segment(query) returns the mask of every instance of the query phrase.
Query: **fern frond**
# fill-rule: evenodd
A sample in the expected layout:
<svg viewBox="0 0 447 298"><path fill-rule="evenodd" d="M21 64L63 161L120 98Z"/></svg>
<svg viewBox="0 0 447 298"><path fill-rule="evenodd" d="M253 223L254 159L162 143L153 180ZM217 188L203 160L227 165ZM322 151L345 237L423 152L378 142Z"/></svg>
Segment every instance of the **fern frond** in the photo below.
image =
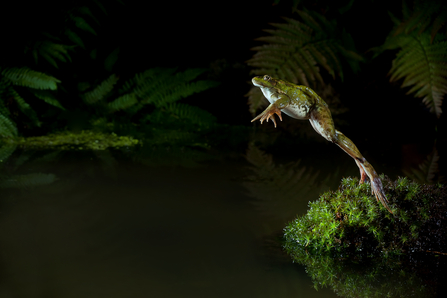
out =
<svg viewBox="0 0 447 298"><path fill-rule="evenodd" d="M339 32L336 27L336 23L328 21L325 17L314 12L298 11L301 21L288 18L284 18L287 23L279 24L271 24L278 29L265 31L272 35L256 39L268 43L252 49L258 52L247 63L251 66L256 67L253 73L259 75L267 74L279 77L297 84L314 85L318 82L324 83L320 73L320 67L322 67L333 77L340 76L343 80L342 62L342 57L349 61L353 69L357 69L357 63L363 59L354 49L352 38L345 32Z"/></svg>
<svg viewBox="0 0 447 298"><path fill-rule="evenodd" d="M189 121L195 124L202 126L210 126L216 122L216 117L204 110L200 108L193 106L181 103L172 103L164 107L166 111L173 114L180 119Z"/></svg>
<svg viewBox="0 0 447 298"><path fill-rule="evenodd" d="M1 144L0 142L0 163L5 161L10 157L17 147L17 144L15 143L11 143ZM1 127L0 129L1 131Z"/></svg>
<svg viewBox="0 0 447 298"><path fill-rule="evenodd" d="M424 0L422 1L418 0L413 2L413 8L410 8L404 0L403 3L403 21L396 21L397 26L394 31L394 36L401 34L409 34L417 31L419 35L424 32L430 33L431 37L430 42L433 42L436 35L445 25L447 21L447 6L441 1L430 1Z"/></svg>
<svg viewBox="0 0 447 298"><path fill-rule="evenodd" d="M64 62L70 61L71 63L71 58L68 52L70 50L74 47L55 43L49 41L45 41L36 43L34 47L33 54L36 65L38 62L38 57L37 53L43 57L49 63L56 68L58 67L56 60Z"/></svg>
<svg viewBox="0 0 447 298"><path fill-rule="evenodd" d="M442 112L441 107L443 99L447 91L447 41L431 43L429 33L417 34L414 32L408 35L401 35L389 38L383 48L390 49L400 47L401 51L397 54L390 71L391 76L390 81L395 81L404 78L402 87L411 87L407 94L415 93L415 97L421 97L428 108L439 117Z"/></svg>
<svg viewBox="0 0 447 298"><path fill-rule="evenodd" d="M112 90L114 85L116 84L119 79L119 77L114 74L112 74L109 78L103 81L102 83L92 90L83 94L82 97L84 101L85 102L89 104L93 104L100 101L101 100Z"/></svg>
<svg viewBox="0 0 447 298"><path fill-rule="evenodd" d="M204 69L189 69L183 72L175 73L175 69L152 69L136 76L134 80L136 85L135 90L136 95L140 98L142 98L142 104L153 104L158 107L161 107L174 102L180 99L216 86L218 83L213 81L203 80L192 82L191 81L204 72Z"/></svg>
<svg viewBox="0 0 447 298"><path fill-rule="evenodd" d="M0 137L5 137L12 138L17 136L18 134L17 128L14 122L4 115L0 114Z"/></svg>
<svg viewBox="0 0 447 298"><path fill-rule="evenodd" d="M36 113L31 107L15 90L11 88L11 94L16 102L21 112L25 114L36 126L40 127L41 123L38 118Z"/></svg>
<svg viewBox="0 0 447 298"><path fill-rule="evenodd" d="M6 68L1 71L1 74L12 82L12 84L37 89L44 89L57 90L57 83L61 82L57 79L40 72L35 71L25 67L23 68Z"/></svg>
<svg viewBox="0 0 447 298"><path fill-rule="evenodd" d="M114 112L120 110L124 110L136 104L138 101L136 96L135 93L128 93L117 98L113 101L109 103L108 104L108 108L110 112Z"/></svg>
<svg viewBox="0 0 447 298"><path fill-rule="evenodd" d="M167 84L161 89L150 95L150 96L141 102L145 103L149 103L153 104L157 107L162 107L179 100L187 97L195 93L198 93L213 87L217 86L218 82L201 80L202 81L198 81L189 83L180 83L175 86L171 84Z"/></svg>
<svg viewBox="0 0 447 298"><path fill-rule="evenodd" d="M85 19L81 17L70 13L69 16L71 20L75 23L75 26L84 31L89 32L94 35L97 35L94 29L87 23Z"/></svg>
<svg viewBox="0 0 447 298"><path fill-rule="evenodd" d="M432 184L437 181L442 180L442 177L438 177L439 173L438 160L439 162L439 155L435 147L432 152L428 155L426 159L423 163L419 164L418 168L414 168L409 170L404 170L404 174L408 177L417 182L427 184Z"/></svg>
<svg viewBox="0 0 447 298"><path fill-rule="evenodd" d="M66 110L65 109L55 97L49 92L45 90L32 90L31 92L38 98L51 105L61 109L64 110Z"/></svg>
<svg viewBox="0 0 447 298"><path fill-rule="evenodd" d="M79 36L78 34L73 31L69 29L66 29L64 33L68 38L71 41L75 44L79 46L83 49L85 49L85 46L83 41Z"/></svg>

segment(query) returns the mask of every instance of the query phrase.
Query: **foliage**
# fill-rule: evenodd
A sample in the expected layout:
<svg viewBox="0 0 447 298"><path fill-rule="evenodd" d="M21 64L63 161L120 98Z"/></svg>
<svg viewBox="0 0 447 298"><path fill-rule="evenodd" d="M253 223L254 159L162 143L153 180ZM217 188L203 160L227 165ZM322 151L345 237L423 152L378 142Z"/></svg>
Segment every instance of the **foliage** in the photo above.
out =
<svg viewBox="0 0 447 298"><path fill-rule="evenodd" d="M101 117L107 118L113 113L120 112L128 117L139 117L137 115L145 115L140 118L142 123L151 123L156 125L171 126L173 125L177 127L187 125L199 127L210 127L214 125L216 120L214 116L207 112L199 108L178 101L191 95L216 86L217 82L206 80L194 80L206 71L203 69L188 69L182 72L178 72L173 68L153 68L137 74L132 78L120 84L118 76L112 75L97 86L91 90L84 92L81 96L87 104L95 107L95 112ZM115 89L115 85L121 85Z"/></svg>
<svg viewBox="0 0 447 298"><path fill-rule="evenodd" d="M25 55L32 55L35 65L40 64L41 57L49 65L57 69L61 63L73 62L71 55L79 48L86 50L86 39L93 35L97 35L95 28L99 24L98 15L105 15L107 12L103 5L98 1L91 2L83 1L74 2L68 1L50 9L54 15L64 16L62 17L52 17L53 23L49 26L39 28L34 37L26 46ZM101 13L96 12L101 11Z"/></svg>
<svg viewBox="0 0 447 298"><path fill-rule="evenodd" d="M444 182L444 177L439 175L439 166L438 168L439 155L435 146L432 152L428 155L425 161L418 165L418 168L413 168L409 170L404 170L404 174L412 180L420 183L429 184L433 184L437 181Z"/></svg>
<svg viewBox="0 0 447 298"><path fill-rule="evenodd" d="M430 33L426 32L419 34L414 32L407 34L400 34L396 36L390 36L382 47L382 50L396 49L400 49L395 58L390 72L391 76L389 81L394 82L403 79L402 88L411 87L406 94L414 93L416 97L423 98L423 101L429 109L439 117L442 112L441 107L444 96L447 94L447 39L438 35L431 44Z"/></svg>
<svg viewBox="0 0 447 298"><path fill-rule="evenodd" d="M401 178L393 182L382 177L386 194L394 215L387 212L381 205L377 203L370 190L369 184L358 185L358 179L344 178L338 191L324 193L319 200L311 203L307 214L290 223L285 230L286 248L290 254L297 247L304 248L309 251L316 252L330 251L352 255L353 259L363 256L397 254L413 252L434 252L447 253L447 232L441 228L446 224L447 197L447 188L443 185L421 185L415 182L411 182L406 178Z"/></svg>
<svg viewBox="0 0 447 298"><path fill-rule="evenodd" d="M337 76L343 79L343 74L341 66L345 60L355 71L359 70L358 62L363 58L356 52L352 37L334 21L328 19L337 19L349 12L351 16L358 13L354 1L345 2L342 7L323 0L316 3L312 1L294 1L293 6L301 19L295 19L285 18L285 23L273 25L277 30L265 30L272 35L258 39L267 43L252 49L257 51L248 64L255 68L252 73L258 75L268 74L295 83L307 85L328 82L321 69L325 69L333 78ZM389 50L399 49L393 61L390 73L390 82L403 80L401 88L408 88L406 93L422 99L426 106L439 118L442 111L442 102L447 91L447 31L445 25L447 21L447 6L441 1L432 0L426 1L419 0L411 1L402 1L402 18L396 17L390 12L391 18L395 25L388 35L384 44L371 49L377 54ZM262 94L253 86L248 94L251 114L255 114L262 106ZM319 14L315 11L308 11L296 10L297 6L304 7L313 7L319 11L324 11L324 15ZM347 27L348 30L356 31L356 28ZM369 38L361 34L359 38Z"/></svg>
<svg viewBox="0 0 447 298"><path fill-rule="evenodd" d="M358 62L364 59L356 52L352 38L345 30L339 30L335 20L330 21L322 15L315 12L297 10L301 20L284 18L286 22L273 24L276 30L269 29L265 31L272 35L256 39L268 43L251 49L257 52L247 63L251 66L256 68L251 72L256 75L262 75L266 74L286 80L296 84L306 85L315 88L317 82L324 85L324 80L320 72L320 68L324 68L333 78L337 76L343 79L342 58L346 60L355 72L359 69ZM260 95L253 87L248 96L251 105L258 106Z"/></svg>
<svg viewBox="0 0 447 298"><path fill-rule="evenodd" d="M36 112L21 95L21 93L27 93L18 90L23 87L40 92L47 90L57 90L57 83L61 82L53 77L40 72L24 67L22 68L2 68L0 74L0 137L12 137L17 136L17 128L14 122L10 119L11 115L10 110L5 103L9 100L14 101L18 110L19 110L31 120L34 125L40 126L41 124ZM46 102L63 109L60 103L49 95L44 95L44 93L37 93L42 95L37 98L40 98Z"/></svg>

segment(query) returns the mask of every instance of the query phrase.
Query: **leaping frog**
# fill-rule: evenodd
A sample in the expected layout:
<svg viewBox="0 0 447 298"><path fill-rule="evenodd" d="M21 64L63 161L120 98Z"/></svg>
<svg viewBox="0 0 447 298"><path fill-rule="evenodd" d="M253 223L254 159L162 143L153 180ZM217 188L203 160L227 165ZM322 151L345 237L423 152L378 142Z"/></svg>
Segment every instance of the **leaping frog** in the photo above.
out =
<svg viewBox="0 0 447 298"><path fill-rule="evenodd" d="M252 122L260 119L261 124L265 120L271 119L276 127L275 115L276 113L282 122L281 111L293 118L301 120L309 120L315 131L327 140L337 145L354 159L360 171L361 178L360 183L365 181L366 176L369 178L373 194L382 204L388 211L392 213L383 189L382 183L380 178L372 166L362 155L352 141L339 131L335 129L331 113L326 103L313 90L306 86L295 84L265 75L255 77L251 80L255 86L260 88L265 97L267 98L270 104L264 111L252 120Z"/></svg>

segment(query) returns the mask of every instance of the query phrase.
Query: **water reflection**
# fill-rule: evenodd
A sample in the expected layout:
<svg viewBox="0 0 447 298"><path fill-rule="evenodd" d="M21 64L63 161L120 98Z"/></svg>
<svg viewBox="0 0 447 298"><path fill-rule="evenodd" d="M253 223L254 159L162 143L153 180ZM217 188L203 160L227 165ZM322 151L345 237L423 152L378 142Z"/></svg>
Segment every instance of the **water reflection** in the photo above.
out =
<svg viewBox="0 0 447 298"><path fill-rule="evenodd" d="M0 221L1 272L0 297L35 297L39 296L70 297L323 297L347 296L378 295L377 280L383 281L383 289L397 284L395 291L408 285L401 281L409 278L408 270L401 276L399 264L371 263L372 267L348 269L346 260L306 255L305 267L292 263L281 249L281 231L287 222L307 211L309 200L315 200L324 191L337 188L342 177L359 175L355 164L337 148L323 156L296 152L292 161L276 162L277 156L267 154L251 143L243 158L230 159L195 148L145 146L127 150L79 151L65 151L51 150L29 151L5 144L0 150L1 163L0 186L2 202ZM313 285L329 285L329 279L333 290L326 288L315 291ZM413 277L411 286L419 290L419 281ZM351 286L370 292L355 292Z"/></svg>
<svg viewBox="0 0 447 298"><path fill-rule="evenodd" d="M291 263L282 253L278 241L266 246L266 239L273 239L263 226L269 222L253 208L240 183L244 176L247 165L242 159L210 162L194 168L174 167L149 167L132 161L140 152L107 151L102 152L82 151L30 151L18 150L3 165L2 171L12 176L40 173L54 176L52 183L38 186L29 182L27 187L1 189L2 204L0 218L1 275L0 292L2 297L255 297L336 297L328 290L316 292L303 267Z"/></svg>

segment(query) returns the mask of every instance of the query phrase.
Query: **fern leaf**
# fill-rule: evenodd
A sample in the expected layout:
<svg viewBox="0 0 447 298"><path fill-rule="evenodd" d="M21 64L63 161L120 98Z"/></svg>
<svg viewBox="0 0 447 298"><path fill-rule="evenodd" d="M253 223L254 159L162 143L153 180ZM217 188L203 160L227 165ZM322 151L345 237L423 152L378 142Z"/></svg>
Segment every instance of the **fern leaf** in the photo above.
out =
<svg viewBox="0 0 447 298"><path fill-rule="evenodd" d="M65 109L55 97L49 92L45 90L32 90L32 93L38 98L51 105L61 109L64 110L66 110Z"/></svg>
<svg viewBox="0 0 447 298"><path fill-rule="evenodd" d="M404 174L413 180L420 183L431 184L437 181L442 180L443 177L439 177L439 169L438 165L439 159L439 155L435 147L432 152L428 155L426 159L423 163L419 164L418 168L414 168L409 170L404 170Z"/></svg>
<svg viewBox="0 0 447 298"><path fill-rule="evenodd" d="M77 34L73 31L69 29L66 29L64 34L68 37L70 41L84 49L85 49L85 46L83 41L79 36L78 34Z"/></svg>
<svg viewBox="0 0 447 298"><path fill-rule="evenodd" d="M179 100L187 97L195 93L201 92L210 88L214 87L219 83L212 81L207 81L204 80L200 81L195 81L197 82L179 84L175 86L168 86L171 88L164 88L151 95L150 97L143 101L143 103L151 103L158 107L162 107Z"/></svg>
<svg viewBox="0 0 447 298"><path fill-rule="evenodd" d="M395 21L397 26L394 30L394 36L401 34L409 34L417 31L417 34L430 31L431 38L430 41L432 43L436 35L445 25L447 21L447 7L443 1L418 0L414 2L413 8L410 8L404 0L403 3L403 21Z"/></svg>
<svg viewBox="0 0 447 298"><path fill-rule="evenodd" d="M192 123L202 126L209 126L215 123L217 119L213 115L206 111L197 107L181 103L173 103L166 106L165 110L173 114L180 119L189 121Z"/></svg>
<svg viewBox="0 0 447 298"><path fill-rule="evenodd" d="M57 90L57 83L61 83L59 80L51 76L26 68L6 68L2 70L1 74L8 79L15 85L23 86L36 89L44 89Z"/></svg>
<svg viewBox="0 0 447 298"><path fill-rule="evenodd" d="M136 97L135 93L131 93L120 96L116 99L108 104L108 107L109 111L114 112L120 110L124 110L136 104L138 101Z"/></svg>
<svg viewBox="0 0 447 298"><path fill-rule="evenodd" d="M36 113L31 107L28 103L26 103L24 99L13 89L11 89L11 94L17 103L18 106L22 113L23 113L31 119L36 126L40 127L41 123L38 118Z"/></svg>
<svg viewBox="0 0 447 298"><path fill-rule="evenodd" d="M14 122L7 117L1 114L0 115L0 137L7 137L12 138L17 136L18 135L17 128Z"/></svg>
<svg viewBox="0 0 447 298"><path fill-rule="evenodd" d="M36 43L35 47L34 52L37 52L44 58L53 66L56 68L58 68L56 60L64 62L70 61L71 63L71 58L68 52L73 47L68 45L57 44L47 41ZM36 55L34 55L37 64Z"/></svg>
<svg viewBox="0 0 447 298"><path fill-rule="evenodd" d="M121 48L117 47L108 55L104 62L104 66L105 70L110 71L112 71L113 67L118 59L119 51L120 53L120 49Z"/></svg>
<svg viewBox="0 0 447 298"><path fill-rule="evenodd" d="M160 107L176 101L182 98L186 98L194 93L200 92L216 86L218 82L203 80L190 82L205 71L204 69L189 69L185 71L174 74L175 69L154 69L146 71L142 74L135 77L136 84L135 91L136 95L143 99L142 104L153 104Z"/></svg>
<svg viewBox="0 0 447 298"><path fill-rule="evenodd" d="M143 98L151 96L151 94L159 90L164 89L168 86L174 85L176 83L172 79L172 74L174 74L176 70L175 68L169 69L154 68L146 71L141 74L137 74L134 79L136 86L134 91L138 97ZM167 78L171 78L170 80Z"/></svg>
<svg viewBox="0 0 447 298"><path fill-rule="evenodd" d="M320 66L324 68L333 77L338 76L343 79L342 63L341 62L342 58L348 60L353 70L358 69L358 62L364 59L355 51L352 38L345 31L339 32L337 30L335 22L329 22L325 17L314 12L298 11L301 21L288 18L284 18L287 23L279 24L272 24L277 30L264 30L272 35L256 39L268 43L252 49L258 52L247 63L251 66L256 68L253 73L259 75L267 74L279 77L297 84L314 85L318 82L324 83L320 73Z"/></svg>
<svg viewBox="0 0 447 298"><path fill-rule="evenodd" d="M72 19L77 27L82 30L85 31L89 32L94 35L97 35L94 29L86 22L84 18L78 16L72 15L74 14L69 14L70 19Z"/></svg>
<svg viewBox="0 0 447 298"><path fill-rule="evenodd" d="M93 104L102 100L113 88L113 87L117 82L119 78L114 74L112 74L109 78L103 81L102 83L92 90L83 94L82 97L84 101L85 102L89 104Z"/></svg>
<svg viewBox="0 0 447 298"><path fill-rule="evenodd" d="M0 163L5 161L10 157L17 147L17 144L15 143L7 143L5 144L1 144L0 147ZM1 131L1 127L0 129Z"/></svg>
<svg viewBox="0 0 447 298"><path fill-rule="evenodd" d="M414 33L407 35L401 35L394 38L390 38L385 44L385 48L391 48L400 46L401 50L393 61L393 65L390 71L391 76L390 81L396 81L404 77L402 87L411 87L407 94L414 93L416 97L420 97L430 110L439 117L442 112L441 107L444 96L447 94L447 41L431 43L429 33L418 34Z"/></svg>

